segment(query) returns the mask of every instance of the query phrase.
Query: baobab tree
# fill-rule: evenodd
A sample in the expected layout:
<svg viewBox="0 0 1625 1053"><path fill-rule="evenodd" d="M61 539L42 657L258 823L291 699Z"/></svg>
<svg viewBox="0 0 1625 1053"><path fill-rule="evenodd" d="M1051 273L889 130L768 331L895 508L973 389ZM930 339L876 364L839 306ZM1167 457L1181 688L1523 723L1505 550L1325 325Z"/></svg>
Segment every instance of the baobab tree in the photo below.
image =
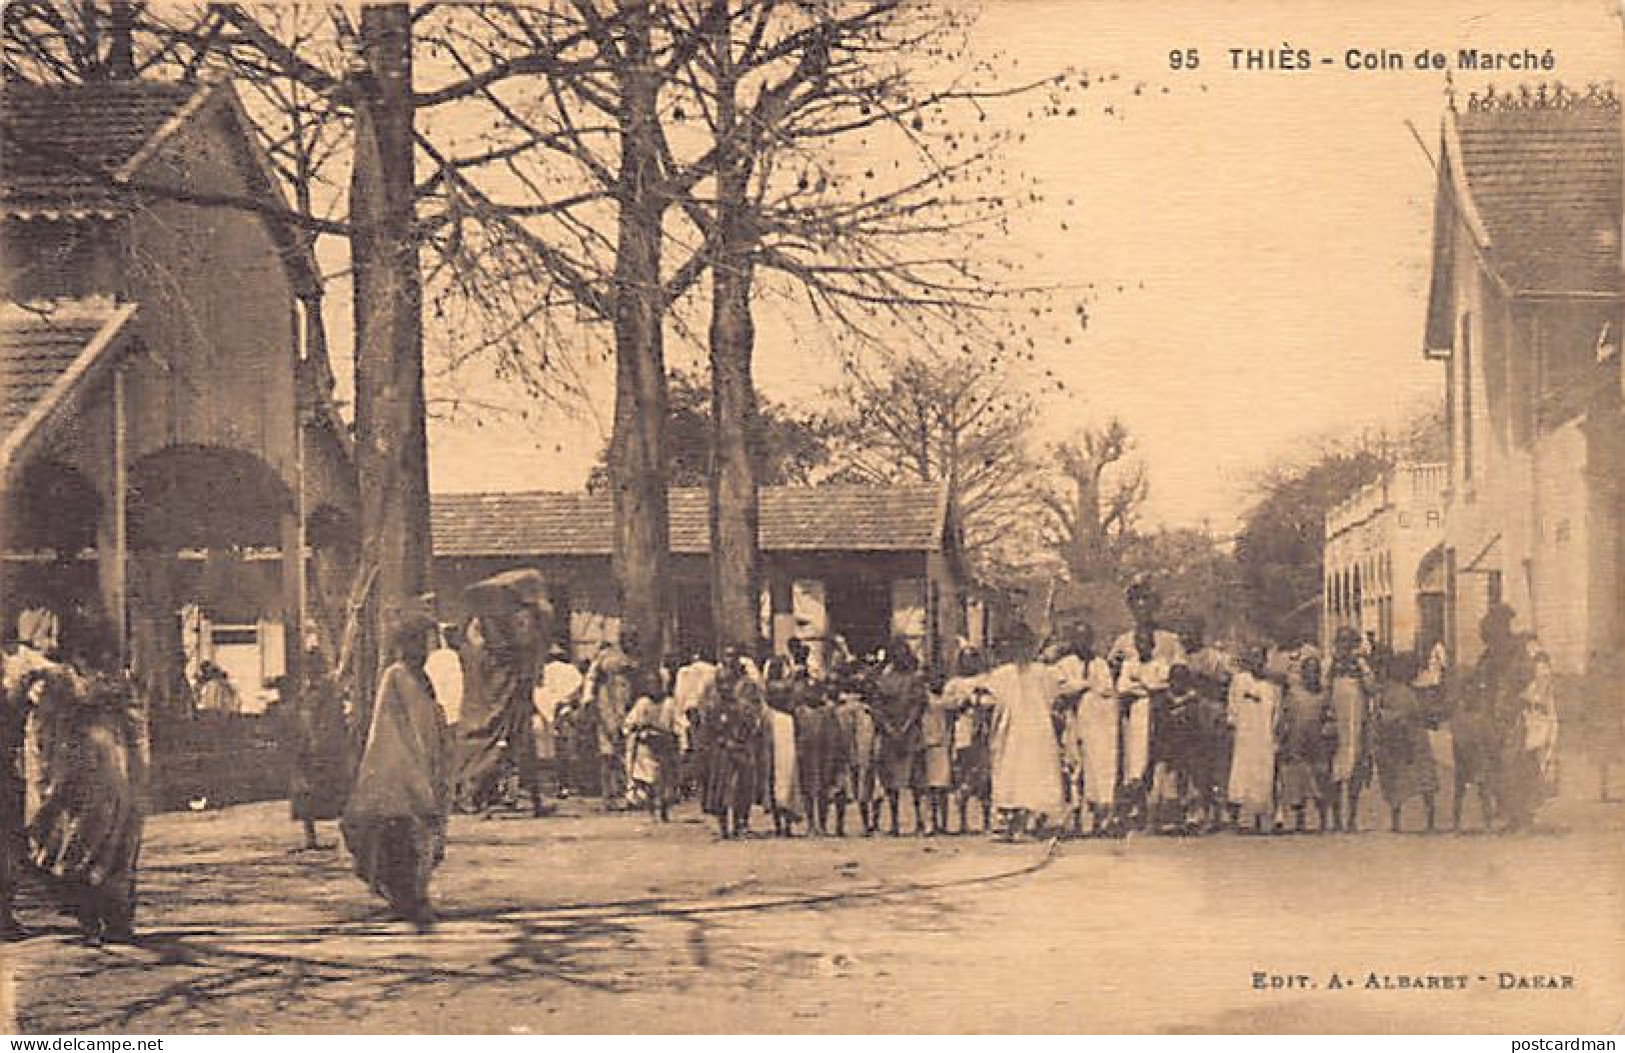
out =
<svg viewBox="0 0 1625 1053"><path fill-rule="evenodd" d="M1060 553L1074 582L1098 581L1113 575L1125 541L1131 536L1138 512L1148 495L1149 485L1143 464L1126 462L1134 444L1128 429L1119 419L1113 418L1104 425L1088 430L1078 439L1057 444L1051 451L1058 477L1052 486L1038 488L1037 495L1049 515L1044 533L1052 546Z"/></svg>

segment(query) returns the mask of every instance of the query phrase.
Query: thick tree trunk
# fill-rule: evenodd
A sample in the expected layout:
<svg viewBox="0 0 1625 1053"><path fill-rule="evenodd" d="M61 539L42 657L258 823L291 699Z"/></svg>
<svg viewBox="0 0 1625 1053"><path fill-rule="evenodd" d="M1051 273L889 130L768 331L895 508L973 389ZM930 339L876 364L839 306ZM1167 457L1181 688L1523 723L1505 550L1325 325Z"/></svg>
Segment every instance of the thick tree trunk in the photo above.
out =
<svg viewBox="0 0 1625 1053"><path fill-rule="evenodd" d="M629 0L623 5L626 68L622 90L620 182L618 188L619 223L614 282L614 332L616 351L616 398L609 464L614 510L614 570L621 589L623 626L636 634L640 657L656 661L667 648L669 542L664 454L667 404L663 343L664 292L661 279L662 219L667 204L660 188L657 99L659 78L652 56L652 15L648 0Z"/></svg>
<svg viewBox="0 0 1625 1053"><path fill-rule="evenodd" d="M429 555L429 518L422 348L422 296L414 222L414 155L410 10L405 4L369 5L361 11L360 43L364 69L356 76L356 144L350 191L355 318L356 452L361 503L362 575L376 574L366 595L362 621L363 637L356 661L355 699L364 728L376 678L378 649L387 619L408 599L426 590Z"/></svg>
<svg viewBox="0 0 1625 1053"><path fill-rule="evenodd" d="M111 80L129 80L135 77L133 46L134 9L130 0L113 0L109 7L109 30L110 36L106 69L106 77Z"/></svg>
<svg viewBox="0 0 1625 1053"><path fill-rule="evenodd" d="M713 304L709 338L713 402L713 436L709 491L711 522L711 584L714 616L719 645L754 649L759 636L760 558L758 544L758 409L751 367L755 334L750 302L752 275L749 253L739 251L718 259L713 268Z"/></svg>
<svg viewBox="0 0 1625 1053"><path fill-rule="evenodd" d="M759 433L758 408L752 370L755 334L751 302L755 234L747 212L750 157L740 149L735 76L727 6L719 0L714 16L712 46L718 81L716 125L718 172L712 270L712 313L708 340L712 383L712 442L708 481L711 534L710 554L712 607L719 650L732 646L753 652L760 637L760 579L758 478Z"/></svg>

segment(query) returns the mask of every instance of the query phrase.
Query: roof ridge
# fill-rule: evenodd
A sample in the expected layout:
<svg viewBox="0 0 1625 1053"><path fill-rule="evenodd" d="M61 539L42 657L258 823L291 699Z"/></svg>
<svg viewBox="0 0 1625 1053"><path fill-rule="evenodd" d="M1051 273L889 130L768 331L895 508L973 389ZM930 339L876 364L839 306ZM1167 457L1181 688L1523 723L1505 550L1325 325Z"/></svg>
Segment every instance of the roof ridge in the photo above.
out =
<svg viewBox="0 0 1625 1053"><path fill-rule="evenodd" d="M224 81L214 77L206 77L196 85L194 91L181 107L160 125L134 153L117 167L111 174L115 182L126 183L150 160L159 152L168 141L198 113L215 98L221 85Z"/></svg>

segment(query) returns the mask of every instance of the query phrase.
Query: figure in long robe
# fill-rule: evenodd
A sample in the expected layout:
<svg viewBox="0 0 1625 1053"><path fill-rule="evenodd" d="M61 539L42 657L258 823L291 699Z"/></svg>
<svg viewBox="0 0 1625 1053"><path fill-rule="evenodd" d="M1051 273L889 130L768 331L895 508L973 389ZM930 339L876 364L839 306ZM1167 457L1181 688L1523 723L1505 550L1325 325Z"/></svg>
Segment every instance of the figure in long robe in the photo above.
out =
<svg viewBox="0 0 1625 1053"><path fill-rule="evenodd" d="M888 650L886 666L876 678L873 702L873 710L879 736L878 771L888 810L890 835L897 836L900 831L899 813L901 791L909 789L914 799L915 831L924 832L918 786L918 771L922 743L921 725L929 699L929 692L913 651L905 640L893 640Z"/></svg>
<svg viewBox="0 0 1625 1053"><path fill-rule="evenodd" d="M635 637L628 631L621 646L606 641L586 674L586 691L595 749L599 760L601 792L605 809L611 810L623 806L626 792L622 727L635 699L633 686L638 677L638 667L633 657L637 652Z"/></svg>
<svg viewBox="0 0 1625 1053"><path fill-rule="evenodd" d="M768 762L768 790L766 803L771 810L777 836L790 836L803 806L797 738L794 716L793 682L789 665L782 657L775 656L766 662L763 669L764 729Z"/></svg>
<svg viewBox="0 0 1625 1053"><path fill-rule="evenodd" d="M1494 753L1494 761L1490 769L1491 794L1499 821L1508 832L1523 829L1531 824L1536 810L1546 796L1538 757L1529 747L1529 730L1526 720L1527 698L1537 672L1530 640L1513 632L1514 612L1504 604L1487 613L1480 628L1485 650L1475 671L1474 685L1487 704L1490 731L1483 748Z"/></svg>
<svg viewBox="0 0 1625 1053"><path fill-rule="evenodd" d="M467 627L461 658L464 674L462 711L457 730L460 746L457 797L463 808L475 812L489 812L509 795L510 778L529 796L533 816L544 813L539 766L535 741L534 700L540 633L538 610L528 604L518 604L511 610L492 610L475 615Z"/></svg>
<svg viewBox="0 0 1625 1053"><path fill-rule="evenodd" d="M145 718L129 678L99 671L107 666L97 662L80 667L65 664L43 674L33 717L40 759L40 804L27 828L35 867L56 880L57 890L89 941L125 941L132 939L136 905L136 877L143 828L142 803L147 762Z"/></svg>
<svg viewBox="0 0 1625 1053"><path fill-rule="evenodd" d="M722 663L716 683L717 700L703 715L704 738L709 755L705 768L706 781L702 793L702 810L718 819L719 835L724 839L742 836L748 831L751 808L759 797L762 778L760 768L763 727L761 688L744 673L736 656Z"/></svg>
<svg viewBox="0 0 1625 1053"><path fill-rule="evenodd" d="M17 877L29 851L25 819L28 809L28 766L25 761L30 715L43 683L43 673L58 668L54 659L58 635L58 620L51 611L34 607L19 614L16 648L0 656L0 943L25 935L12 912Z"/></svg>
<svg viewBox="0 0 1625 1053"><path fill-rule="evenodd" d="M1121 759L1120 754L1121 734L1120 705L1110 667L1105 658L1096 656L1088 661L1085 689L1078 703L1077 730L1082 756L1082 801L1090 813L1092 833L1100 833L1110 819L1116 805Z"/></svg>
<svg viewBox="0 0 1625 1053"><path fill-rule="evenodd" d="M1401 829L1403 806L1410 799L1420 796L1424 802L1426 830L1431 832L1435 825L1435 798L1438 787L1438 777L1428 737L1425 705L1412 683L1418 672L1414 656L1406 653L1393 655L1387 663L1386 680L1379 692L1372 723L1372 737L1378 783L1390 809L1390 831L1397 832Z"/></svg>
<svg viewBox="0 0 1625 1053"><path fill-rule="evenodd" d="M1050 715L1057 687L1052 670L1032 660L1031 637L1018 622L1005 646L1009 661L992 672L986 680L994 707L991 743L993 804L1005 816L1005 834L1010 838L1042 826L1045 817L1059 817L1064 811L1059 752Z"/></svg>
<svg viewBox="0 0 1625 1053"><path fill-rule="evenodd" d="M1276 741L1280 696L1279 688L1262 674L1264 659L1259 655L1231 679L1228 718L1234 734L1228 797L1239 822L1259 833L1272 824L1275 805Z"/></svg>
<svg viewBox="0 0 1625 1053"><path fill-rule="evenodd" d="M339 686L327 672L320 649L308 647L303 657L299 689L287 704L283 732L288 762L290 817L302 825L305 850L319 849L316 823L338 820L342 813L349 785L349 735Z"/></svg>
<svg viewBox="0 0 1625 1053"><path fill-rule="evenodd" d="M433 620L416 612L402 615L391 635L394 660L382 671L358 774L340 825L344 841L352 856L355 873L400 916L426 932L436 920L429 893L430 876L444 857L447 820L451 802L451 738L424 667Z"/></svg>
<svg viewBox="0 0 1625 1053"><path fill-rule="evenodd" d="M1332 659L1327 672L1331 713L1336 730L1336 744L1331 763L1333 829L1357 832L1360 795L1370 776L1368 712L1374 689L1374 676L1361 651L1363 642L1357 630L1346 626L1336 631Z"/></svg>

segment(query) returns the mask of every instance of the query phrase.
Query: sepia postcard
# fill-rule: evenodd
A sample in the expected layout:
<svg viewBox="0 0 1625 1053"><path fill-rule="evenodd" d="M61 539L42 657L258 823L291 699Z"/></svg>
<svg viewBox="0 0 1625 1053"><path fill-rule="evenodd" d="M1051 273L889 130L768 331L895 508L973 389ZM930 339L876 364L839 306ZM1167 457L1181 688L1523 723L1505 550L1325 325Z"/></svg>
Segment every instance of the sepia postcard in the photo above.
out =
<svg viewBox="0 0 1625 1053"><path fill-rule="evenodd" d="M491 3L7 0L0 24L0 1030L12 1035L1253 1034L1549 1035L1601 1050L1625 1027L1625 112L1625 12L1615 0L1308 0L515 0Z"/></svg>

